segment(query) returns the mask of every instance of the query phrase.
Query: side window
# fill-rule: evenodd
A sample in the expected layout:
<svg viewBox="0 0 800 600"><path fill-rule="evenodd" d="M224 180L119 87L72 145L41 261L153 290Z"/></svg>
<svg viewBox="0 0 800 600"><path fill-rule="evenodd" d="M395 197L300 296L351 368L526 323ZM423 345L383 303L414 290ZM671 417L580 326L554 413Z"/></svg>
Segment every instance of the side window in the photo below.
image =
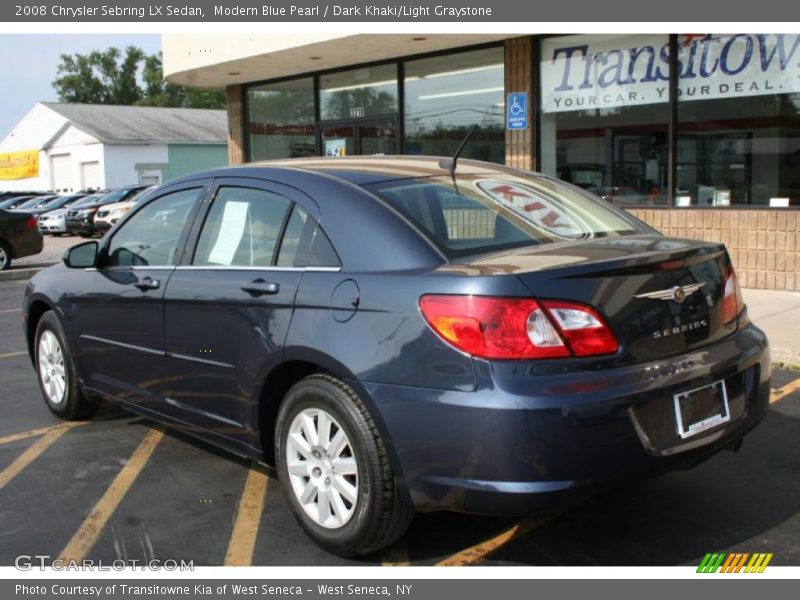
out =
<svg viewBox="0 0 800 600"><path fill-rule="evenodd" d="M221 187L214 200L202 229L193 261L194 266L229 266L262 267L270 266L283 222L291 203L287 198L264 190L236 187Z"/></svg>
<svg viewBox="0 0 800 600"><path fill-rule="evenodd" d="M287 267L305 267L309 266L330 267L340 267L341 264L337 255L324 232L315 220L301 207L295 204L285 230L279 251L277 265Z"/></svg>
<svg viewBox="0 0 800 600"><path fill-rule="evenodd" d="M108 248L108 256L106 266L172 266L176 261L176 252L179 240L193 206L203 189L193 188L167 194L146 205L129 219L112 238Z"/></svg>
<svg viewBox="0 0 800 600"><path fill-rule="evenodd" d="M307 247L307 239L310 233L313 233L315 224L304 209L296 204L293 208L283 236L277 262L277 265L285 267L304 266L302 258L298 256L298 251L301 246L301 240L303 247Z"/></svg>

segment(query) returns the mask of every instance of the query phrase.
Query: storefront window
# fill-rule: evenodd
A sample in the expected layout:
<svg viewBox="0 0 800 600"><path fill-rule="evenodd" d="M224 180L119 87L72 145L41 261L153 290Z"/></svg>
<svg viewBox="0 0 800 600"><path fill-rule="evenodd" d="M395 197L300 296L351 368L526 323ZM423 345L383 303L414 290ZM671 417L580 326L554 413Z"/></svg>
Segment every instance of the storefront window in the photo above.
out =
<svg viewBox="0 0 800 600"><path fill-rule="evenodd" d="M453 155L472 125L478 125L461 156L502 163L505 157L504 111L504 49L498 47L405 62L405 154Z"/></svg>
<svg viewBox="0 0 800 600"><path fill-rule="evenodd" d="M678 145L675 199L678 206L719 206L742 205L783 206L800 205L800 71L798 67L800 36L795 34L685 35L679 37Z"/></svg>
<svg viewBox="0 0 800 600"><path fill-rule="evenodd" d="M398 109L397 74L397 64L389 64L380 66L359 68L320 76L320 100L321 118L325 120L358 119L366 117L396 113Z"/></svg>
<svg viewBox="0 0 800 600"><path fill-rule="evenodd" d="M312 77L252 87L247 90L247 131L249 138L249 160L259 160L311 156L316 154L314 131L314 94Z"/></svg>
<svg viewBox="0 0 800 600"><path fill-rule="evenodd" d="M669 44L667 35L604 35L596 34L541 39L541 170L593 192L608 201L621 206L646 205L667 205L668 195Z"/></svg>

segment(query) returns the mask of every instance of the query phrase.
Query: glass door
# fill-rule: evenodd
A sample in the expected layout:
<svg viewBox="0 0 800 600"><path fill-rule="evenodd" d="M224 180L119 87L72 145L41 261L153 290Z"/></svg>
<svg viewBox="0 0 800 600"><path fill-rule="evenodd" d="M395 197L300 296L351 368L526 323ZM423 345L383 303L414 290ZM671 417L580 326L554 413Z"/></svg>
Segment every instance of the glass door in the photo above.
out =
<svg viewBox="0 0 800 600"><path fill-rule="evenodd" d="M385 118L383 119L360 119L343 123L321 125L320 129L322 154L325 156L339 157L357 155L392 155L398 153L399 144L397 118Z"/></svg>
<svg viewBox="0 0 800 600"><path fill-rule="evenodd" d="M321 127L322 152L323 156L339 157L357 154L357 139L355 133L355 127L353 123L345 123L347 124L325 125Z"/></svg>
<svg viewBox="0 0 800 600"><path fill-rule="evenodd" d="M357 122L358 137L359 145L359 154L364 155L392 155L398 153L398 132L397 121L394 119L383 119L385 120L363 121Z"/></svg>

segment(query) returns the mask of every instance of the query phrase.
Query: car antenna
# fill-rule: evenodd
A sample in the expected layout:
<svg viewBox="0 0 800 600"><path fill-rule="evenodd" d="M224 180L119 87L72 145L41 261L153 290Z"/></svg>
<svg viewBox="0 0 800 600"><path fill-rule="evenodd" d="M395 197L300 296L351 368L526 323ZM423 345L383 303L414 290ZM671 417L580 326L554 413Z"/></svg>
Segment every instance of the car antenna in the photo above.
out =
<svg viewBox="0 0 800 600"><path fill-rule="evenodd" d="M456 193L459 193L455 178L455 172L457 165L457 161L467 142L478 125L473 123L469 130L454 154L452 158L442 158L439 163L439 167L448 171L453 181Z"/></svg>

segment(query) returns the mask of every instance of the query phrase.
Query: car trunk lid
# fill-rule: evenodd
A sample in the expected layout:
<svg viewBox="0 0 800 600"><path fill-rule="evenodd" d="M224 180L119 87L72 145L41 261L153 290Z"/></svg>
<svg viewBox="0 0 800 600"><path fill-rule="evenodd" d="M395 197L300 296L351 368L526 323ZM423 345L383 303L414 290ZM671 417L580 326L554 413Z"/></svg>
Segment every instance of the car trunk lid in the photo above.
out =
<svg viewBox="0 0 800 600"><path fill-rule="evenodd" d="M735 329L735 324L724 325L722 314L724 282L729 262L724 246L700 241L668 238L655 235L634 235L596 238L589 240L544 245L474 257L464 262L484 272L488 270L512 274L520 278L536 299L560 299L587 304L599 310L615 333L620 344L618 358L625 362L643 362L676 355L706 345L724 337Z"/></svg>

